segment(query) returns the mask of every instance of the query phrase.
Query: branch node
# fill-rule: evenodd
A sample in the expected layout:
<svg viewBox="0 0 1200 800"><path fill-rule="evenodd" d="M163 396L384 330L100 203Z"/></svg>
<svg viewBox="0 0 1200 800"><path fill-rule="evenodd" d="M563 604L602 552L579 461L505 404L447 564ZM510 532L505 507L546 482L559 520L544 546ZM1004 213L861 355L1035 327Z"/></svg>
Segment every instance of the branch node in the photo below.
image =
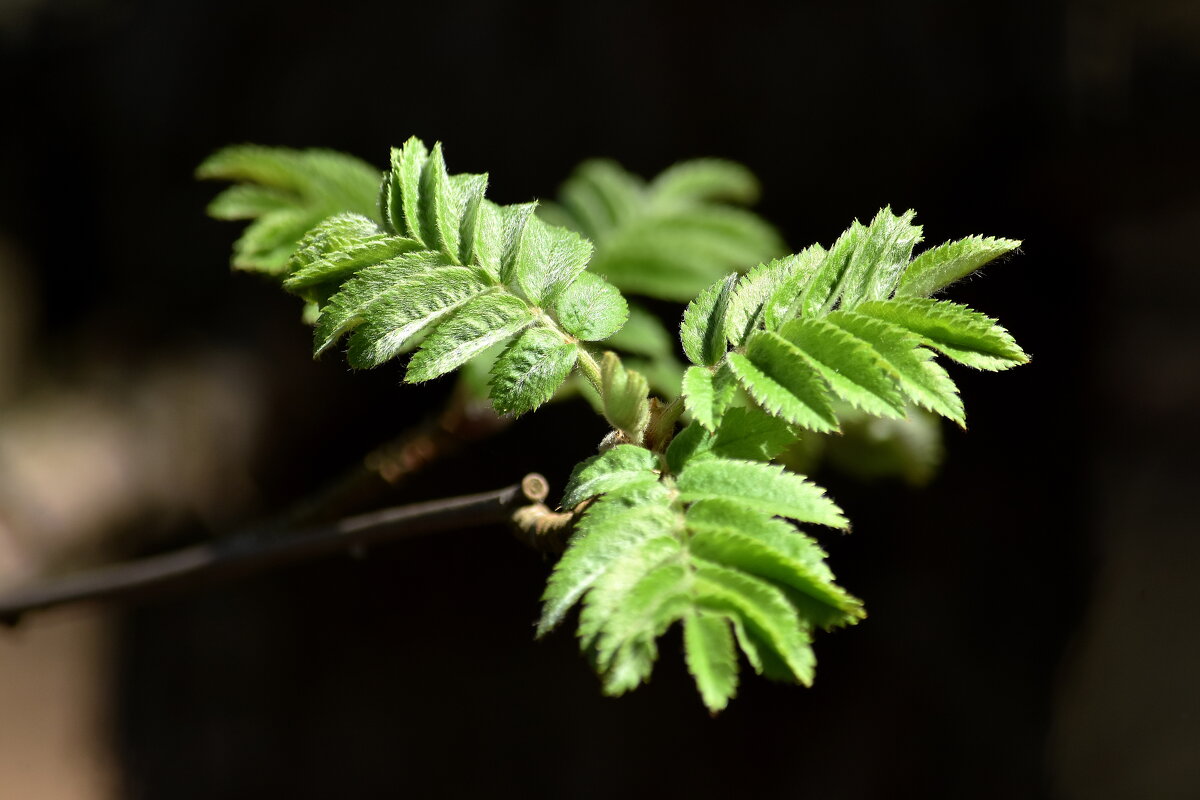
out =
<svg viewBox="0 0 1200 800"><path fill-rule="evenodd" d="M511 518L514 534L519 541L535 550L545 553L561 553L565 548L566 540L575 519L575 512L554 512L540 502L520 507L514 511Z"/></svg>
<svg viewBox="0 0 1200 800"><path fill-rule="evenodd" d="M534 503L541 503L549 496L549 484L545 477L538 473L529 473L522 479L521 488L524 495L528 500Z"/></svg>

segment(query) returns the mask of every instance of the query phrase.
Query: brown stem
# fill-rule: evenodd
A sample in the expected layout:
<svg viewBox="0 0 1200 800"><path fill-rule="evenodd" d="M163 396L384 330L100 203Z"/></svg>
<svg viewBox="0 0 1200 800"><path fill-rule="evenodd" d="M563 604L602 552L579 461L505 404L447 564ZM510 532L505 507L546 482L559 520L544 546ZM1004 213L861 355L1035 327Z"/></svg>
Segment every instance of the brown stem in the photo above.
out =
<svg viewBox="0 0 1200 800"><path fill-rule="evenodd" d="M297 563L430 532L511 521L526 503L541 505L548 493L548 484L540 475L530 474L519 484L484 493L443 499L378 510L299 530L251 531L201 545L68 576L0 595L0 622L15 624L25 613L81 601L128 599L166 590L177 590L248 575Z"/></svg>

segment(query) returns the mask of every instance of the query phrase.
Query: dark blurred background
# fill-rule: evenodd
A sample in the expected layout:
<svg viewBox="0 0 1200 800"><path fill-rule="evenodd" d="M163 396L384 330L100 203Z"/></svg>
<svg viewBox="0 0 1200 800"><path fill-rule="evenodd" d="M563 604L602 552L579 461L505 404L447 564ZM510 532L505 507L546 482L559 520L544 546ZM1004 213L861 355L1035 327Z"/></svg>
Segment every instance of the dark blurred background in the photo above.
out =
<svg viewBox="0 0 1200 800"><path fill-rule="evenodd" d="M238 142L340 148L383 166L388 148L413 135L444 142L452 171L490 171L492 197L506 203L550 195L581 158L608 155L646 176L684 157L717 155L749 164L765 185L760 209L796 250L888 205L917 209L929 244L976 233L1024 239L1023 254L952 290L952 296L1002 320L1034 360L1001 376L957 370L972 430L949 430L943 474L924 490L819 475L856 523L853 535L826 540L840 581L869 604L865 624L818 639L819 677L811 691L746 678L737 701L715 721L702 711L671 636L651 684L620 700L605 699L568 631L536 644L531 634L547 564L496 528L442 535L67 622L101 631L70 635L0 701L0 757L7 783L91 769L76 795L46 785L11 797L250 798L525 796L529 797L1200 798L1200 540L1189 501L1197 483L1200 181L1200 6L1184 0L955 3L322 3L309 0L0 0L4 124L0 128L0 466L0 520L12 529L10 572L147 552L219 535L287 508L441 405L449 387L402 388L397 366L352 375L338 356L313 362L296 303L265 280L226 267L237 227L203 215L216 187L194 183L192 169L215 148ZM557 486L605 431L587 410L567 404L547 410L405 484L398 501L492 489L539 469ZM64 680L89 683L87 739L50 756L29 744L36 714L66 696L37 683L65 660L81 666ZM18 503L41 491L62 546L19 540ZM6 635L0 661L29 659L46 616Z"/></svg>

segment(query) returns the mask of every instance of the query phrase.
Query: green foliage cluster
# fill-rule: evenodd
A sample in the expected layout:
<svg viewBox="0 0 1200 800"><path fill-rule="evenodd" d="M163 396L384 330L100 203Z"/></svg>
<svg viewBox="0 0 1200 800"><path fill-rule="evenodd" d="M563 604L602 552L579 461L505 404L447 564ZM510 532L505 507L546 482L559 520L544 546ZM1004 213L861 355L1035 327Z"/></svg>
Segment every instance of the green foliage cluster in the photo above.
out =
<svg viewBox="0 0 1200 800"><path fill-rule="evenodd" d="M550 632L579 603L579 638L609 694L620 694L649 679L661 635L681 623L686 660L706 707L718 712L737 691L739 650L755 673L808 686L814 675L813 633L857 622L864 614L861 602L836 584L817 540L798 525L848 529L846 517L821 488L776 461L804 434L839 431L845 419L903 420L918 407L964 425L965 413L956 386L936 355L981 370L1003 370L1028 359L996 321L958 303L928 297L1020 244L1012 240L971 237L912 254L922 235L911 211L898 215L885 207L866 225L856 222L827 249L817 245L781 258L775 232L750 213L722 202L752 200L758 186L743 168L722 161L687 162L645 184L609 162L588 162L564 186L562 202L536 212L536 204L497 205L485 197L487 175L448 173L440 144L430 149L414 137L391 153L391 168L370 190L378 205L364 209L362 163L312 151L286 156L306 177L288 176L276 151L236 147L205 163L201 174L250 182L227 190L214 203L214 214L230 218L237 197L271 196L278 203L247 203L239 216L255 217L237 252L270 254L253 267L280 276L284 288L307 300L314 312L314 351L320 354L346 338L349 364L369 368L411 351L405 381L428 382L492 351L488 395L497 412L519 416L549 401L574 374L585 379L613 432L571 475L561 506L577 513L573 536L548 581L538 634ZM611 348L623 335L625 352L672 359L655 324L632 314L621 289L670 298L683 284L694 290L678 333L688 365L669 401L651 396L651 380ZM312 169L309 158L345 171L340 177ZM762 262L744 275L730 269L747 259ZM293 249L283 269L276 256L288 245ZM311 224L295 241L302 217Z"/></svg>
<svg viewBox="0 0 1200 800"><path fill-rule="evenodd" d="M755 214L737 206L753 204L760 194L757 180L744 166L716 159L696 159L672 166L648 183L608 160L593 160L582 163L562 186L559 203L541 203L538 213L547 221L575 230L594 242L598 250L588 269L606 277L624 292L686 303L712 281L733 269L741 270L783 253L784 246L776 230Z"/></svg>

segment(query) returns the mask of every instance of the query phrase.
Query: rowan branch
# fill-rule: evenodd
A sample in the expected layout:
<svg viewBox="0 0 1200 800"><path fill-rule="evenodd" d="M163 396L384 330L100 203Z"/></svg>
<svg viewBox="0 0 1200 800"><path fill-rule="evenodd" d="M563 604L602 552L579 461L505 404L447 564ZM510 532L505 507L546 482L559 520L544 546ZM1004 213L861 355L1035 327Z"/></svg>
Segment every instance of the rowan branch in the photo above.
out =
<svg viewBox="0 0 1200 800"><path fill-rule="evenodd" d="M345 552L351 552L421 534L496 523L513 523L521 540L543 550L524 519L538 517L547 511L542 502L548 495L548 485L543 477L532 472L519 484L488 492L382 509L345 518L329 524L297 529L269 528L238 533L208 543L59 578L0 595L0 623L15 625L26 613L78 602L128 600L162 592L180 590L245 576Z"/></svg>

